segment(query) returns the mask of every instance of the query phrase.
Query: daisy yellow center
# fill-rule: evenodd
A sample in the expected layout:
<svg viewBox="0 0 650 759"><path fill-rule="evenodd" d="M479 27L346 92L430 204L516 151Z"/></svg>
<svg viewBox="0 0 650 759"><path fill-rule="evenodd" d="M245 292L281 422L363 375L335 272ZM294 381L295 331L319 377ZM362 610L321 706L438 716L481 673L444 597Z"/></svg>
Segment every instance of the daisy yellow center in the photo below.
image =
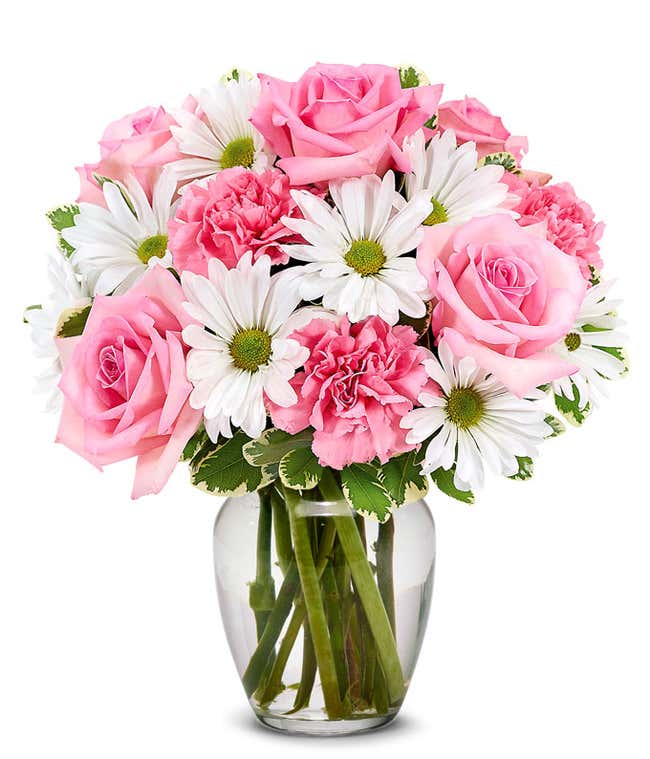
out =
<svg viewBox="0 0 650 759"><path fill-rule="evenodd" d="M572 332L566 336L564 341L568 351L572 352L576 350L580 347L581 343L581 338L579 334Z"/></svg>
<svg viewBox="0 0 650 759"><path fill-rule="evenodd" d="M253 165L255 149L252 137L242 137L231 141L224 149L220 161L222 169L232 168L238 166L249 168Z"/></svg>
<svg viewBox="0 0 650 759"><path fill-rule="evenodd" d="M271 336L265 331L258 329L244 329L235 334L229 347L229 351L235 366L240 369L252 372L256 370L259 366L267 363L271 354Z"/></svg>
<svg viewBox="0 0 650 759"><path fill-rule="evenodd" d="M382 268L386 260L383 248L378 242L371 240L354 240L344 258L345 262L349 266L362 276L365 276L377 274Z"/></svg>
<svg viewBox="0 0 650 759"><path fill-rule="evenodd" d="M162 234L150 237L144 240L139 246L136 252L137 256L144 264L148 263L150 259L154 257L163 258L167 250L168 240L167 235Z"/></svg>
<svg viewBox="0 0 650 759"><path fill-rule="evenodd" d="M433 206L432 211L422 223L427 226L431 226L448 221L448 215L444 206L435 198L431 198L431 202Z"/></svg>
<svg viewBox="0 0 650 759"><path fill-rule="evenodd" d="M476 425L482 418L484 411L484 401L480 394L474 388L468 387L463 388L454 388L450 393L447 399L446 412L449 419L454 425L462 429L467 429Z"/></svg>

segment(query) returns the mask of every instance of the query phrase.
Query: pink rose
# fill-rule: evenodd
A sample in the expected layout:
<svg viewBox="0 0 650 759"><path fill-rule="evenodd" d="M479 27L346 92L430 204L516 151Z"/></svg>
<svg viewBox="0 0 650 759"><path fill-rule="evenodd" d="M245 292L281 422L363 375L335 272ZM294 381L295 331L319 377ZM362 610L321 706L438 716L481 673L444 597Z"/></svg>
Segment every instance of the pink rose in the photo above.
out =
<svg viewBox="0 0 650 759"><path fill-rule="evenodd" d="M455 133L459 144L471 141L475 143L480 158L492 153L505 151L511 153L520 164L524 153L528 150L528 143L527 138L514 136L506 129L500 117L493 115L486 106L476 99L467 96L462 100L454 100L440 104L438 112L438 125L441 130L453 129Z"/></svg>
<svg viewBox="0 0 650 759"><path fill-rule="evenodd" d="M444 224L428 228L417 253L418 267L427 279L437 301L433 311L432 328L438 339L443 336L456 356L472 355L481 368L492 373L515 394L522 396L537 386L572 373L578 368L544 350L570 331L586 291L586 284L575 261L543 238L521 227L511 218L501 214L473 220L458 229Z"/></svg>
<svg viewBox="0 0 650 759"><path fill-rule="evenodd" d="M204 186L195 183L186 187L174 219L169 222L169 247L172 252L175 269L180 272L187 270L207 277L209 259L218 258L229 268L233 268L247 251L252 250L254 261L266 253L274 264L285 264L289 257L279 246L295 239L296 235L282 224L282 216L293 216L297 207L290 194L289 180L281 171L273 169L260 174L241 167L222 170Z"/></svg>
<svg viewBox="0 0 650 759"><path fill-rule="evenodd" d="M186 378L185 363L186 348L181 339L182 328L193 322L183 308L184 295L181 287L171 273L156 265L125 295L108 297L96 296L82 337L58 340L64 368L60 386L64 396L64 404L57 439L98 467L137 456L133 498L160 491L171 474L185 445L200 423L202 412L191 408L188 401L192 386Z"/></svg>
<svg viewBox="0 0 650 759"><path fill-rule="evenodd" d="M598 271L602 268L603 263L599 253L598 241L602 238L604 227L603 222L596 223L594 213L590 205L576 196L572 186L568 183L540 186L535 183L532 187L524 189L520 193L522 197L521 202L513 209L520 214L519 225L526 226L541 223L547 239L566 254L576 258L579 264L583 277L589 282L592 277L591 267Z"/></svg>
<svg viewBox="0 0 650 759"><path fill-rule="evenodd" d="M356 177L374 173L383 174L390 167L394 156L398 161L403 140L419 129L435 113L442 90L442 84L402 89L398 69L381 65L366 65L358 66L318 64L305 72L298 82L291 83L260 74L262 88L259 102L251 118L253 124L281 158L278 164L289 176L293 185L316 183L347 177Z"/></svg>
<svg viewBox="0 0 650 759"><path fill-rule="evenodd" d="M163 108L146 107L108 125L100 141L100 162L93 164L87 164L76 169L80 178L80 191L78 202L89 202L105 206L103 194L93 175L106 176L123 182L129 174L135 174L150 200L154 182L161 167L180 157L170 130L175 121Z"/></svg>
<svg viewBox="0 0 650 759"><path fill-rule="evenodd" d="M377 456L383 463L396 453L412 450L414 446L406 443L406 431L400 428L399 421L413 407L418 395L428 380L422 363L428 352L416 345L417 335L412 328L405 326L391 327L377 316L352 325L345 316L339 323L322 319L314 319L305 327L291 334L291 338L308 348L310 353L303 370L290 381L299 398L297 404L286 409L268 402L273 423L279 428L293 434L310 426L314 428L313 449L321 464L339 469L351 463L371 462Z"/></svg>

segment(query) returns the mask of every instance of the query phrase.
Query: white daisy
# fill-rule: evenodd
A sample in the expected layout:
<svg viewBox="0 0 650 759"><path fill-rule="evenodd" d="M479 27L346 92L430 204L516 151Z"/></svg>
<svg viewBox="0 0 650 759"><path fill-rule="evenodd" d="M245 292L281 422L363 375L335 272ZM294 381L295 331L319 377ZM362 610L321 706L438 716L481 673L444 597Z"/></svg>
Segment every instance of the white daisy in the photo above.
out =
<svg viewBox="0 0 650 759"><path fill-rule="evenodd" d="M58 350L54 341L59 321L63 313L70 309L82 309L91 303L90 294L85 284L81 281L67 257L58 251L49 257L48 268L48 275L52 288L48 298L42 305L28 308L25 312L24 318L31 325L31 337L34 344L34 352L37 357L50 359L50 363L47 369L37 377L36 391L47 394L48 398L46 406L48 410L60 407L61 395L57 386L62 372L62 368Z"/></svg>
<svg viewBox="0 0 650 759"><path fill-rule="evenodd" d="M422 473L429 473L441 467L447 471L455 464L454 485L464 491L478 489L483 485L485 466L501 475L512 476L519 471L518 457L531 457L537 455L537 445L553 431L544 421L543 393L536 393L534 398L519 399L493 377L478 367L473 358L467 356L457 361L443 338L438 347L438 358L424 361L427 374L442 388L440 397L424 391L417 400L423 407L409 412L401 421L402 428L409 429L406 440L409 444L418 444L430 439L425 451Z"/></svg>
<svg viewBox="0 0 650 759"><path fill-rule="evenodd" d="M408 199L426 190L434 208L423 223L428 226L445 222L461 224L473 218L498 213L513 213L502 206L508 195L508 186L500 181L505 169L498 165L488 165L477 167L478 155L474 142L467 142L458 147L454 131L449 129L441 135L437 133L426 147L424 132L420 130L404 140L403 148L411 164L411 173L406 176L406 193Z"/></svg>
<svg viewBox="0 0 650 759"><path fill-rule="evenodd" d="M93 294L122 294L132 286L151 266L159 264L169 268L172 264L172 257L168 249L167 224L173 213L172 199L176 189L176 179L170 171L163 171L154 188L152 204L149 202L143 189L134 177L129 178L124 186L113 181L104 181L103 192L107 208L89 203L79 203L80 213L74 217L75 226L63 230L61 234L66 241L76 249L71 260L89 282Z"/></svg>
<svg viewBox="0 0 650 759"><path fill-rule="evenodd" d="M267 146L263 137L250 123L250 118L259 98L260 84L258 79L244 77L220 82L210 89L204 89L197 95L198 113L193 113L188 110L182 110L174 114L179 126L172 126L171 130L177 142L180 152L189 157L175 161L171 165L180 181L208 177L226 168L241 166L260 172L272 167L275 157Z"/></svg>
<svg viewBox="0 0 650 759"><path fill-rule="evenodd" d="M190 405L196 409L204 408L205 427L214 443L220 435L231 437L231 424L242 429L249 437L256 438L261 434L266 424L265 395L276 404L287 407L297 402L297 396L290 384L297 368L303 364L310 352L287 335L321 313L309 308L295 310L300 300L299 295L283 273L270 277L271 258L263 254L253 265L250 251L240 259L236 268L229 269L217 258L209 262L209 279L185 270L182 275L182 285L189 302L185 303L186 311L201 324L185 327L182 338L191 348L187 360L187 375L195 387L190 396Z"/></svg>
<svg viewBox="0 0 650 759"><path fill-rule="evenodd" d="M620 377L626 370L626 363L620 347L626 342L626 336L617 329L625 323L615 315L620 304L620 300L609 300L607 295L614 282L607 282L593 286L587 292L571 332L551 349L566 361L579 367L578 373L562 378L551 383L554 393L572 400L577 389L579 409L584 409L589 403L592 407L598 405L599 396L605 396L607 381Z"/></svg>
<svg viewBox="0 0 650 759"><path fill-rule="evenodd" d="M308 244L282 246L291 257L308 263L291 271L298 281L302 297L306 300L322 299L323 306L356 322L372 315L378 315L391 325L397 323L400 311L416 319L426 314L425 301L429 295L426 280L417 269L415 258L404 256L418 247L423 235L421 224L431 211L428 192L418 193L407 203L395 189L394 172L388 172L382 180L373 175L330 183L329 189L335 208L308 191L291 191L305 219L282 217L284 225L302 236Z"/></svg>

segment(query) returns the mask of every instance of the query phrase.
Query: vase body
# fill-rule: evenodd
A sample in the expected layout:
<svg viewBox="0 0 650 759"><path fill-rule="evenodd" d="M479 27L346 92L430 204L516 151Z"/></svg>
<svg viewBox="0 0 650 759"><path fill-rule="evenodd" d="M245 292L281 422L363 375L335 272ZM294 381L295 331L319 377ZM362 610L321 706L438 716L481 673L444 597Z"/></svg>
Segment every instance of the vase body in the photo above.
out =
<svg viewBox="0 0 650 759"><path fill-rule="evenodd" d="M214 530L215 571L221 613L233 658L255 715L266 726L288 732L321 735L349 734L388 724L398 713L414 670L427 623L432 591L435 553L435 531L430 511L423 500L398 508L384 525L353 513L343 500L317 500L271 488L264 492L228 499L219 511Z"/></svg>

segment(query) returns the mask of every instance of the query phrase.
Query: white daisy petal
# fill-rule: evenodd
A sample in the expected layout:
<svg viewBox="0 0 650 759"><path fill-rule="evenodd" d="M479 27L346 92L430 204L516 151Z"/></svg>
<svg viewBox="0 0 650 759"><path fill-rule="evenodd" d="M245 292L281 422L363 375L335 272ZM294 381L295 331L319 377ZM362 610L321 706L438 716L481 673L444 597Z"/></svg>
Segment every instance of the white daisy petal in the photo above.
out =
<svg viewBox="0 0 650 759"><path fill-rule="evenodd" d="M69 309L81 309L91 304L90 293L87 281L80 276L72 261L58 250L50 255L48 261L48 275L51 291L39 307L28 308L24 313L24 319L30 326L34 354L39 358L47 359L49 363L48 368L37 377L36 391L47 395L46 410L55 410L60 407L62 398L58 385L63 370L55 340L57 326L62 313Z"/></svg>
<svg viewBox="0 0 650 759"><path fill-rule="evenodd" d="M426 147L423 132L419 132L404 141L404 150L411 163L411 172L406 178L407 197L411 199L423 192L432 200L441 206L444 213L443 220L453 224L460 224L472 218L497 213L515 214L505 207L508 193L507 185L500 182L504 172L503 167L495 165L477 167L478 156L474 142L467 142L457 148L455 133L448 129L441 135L437 133Z"/></svg>
<svg viewBox="0 0 650 759"><path fill-rule="evenodd" d="M202 90L196 97L197 108L196 113L184 109L174 114L178 125L170 128L180 151L186 157L170 164L178 180L206 178L235 165L243 165L256 172L261 172L273 166L275 156L250 121L251 116L259 98L260 86L259 80L242 77L238 80L222 81L211 88Z"/></svg>
<svg viewBox="0 0 650 759"><path fill-rule="evenodd" d="M428 375L439 385L443 394L439 397L423 392L418 400L423 407L412 410L401 421L401 426L409 430L406 441L410 444L426 443L423 465L424 473L455 467L454 480L456 487L466 490L482 488L486 468L500 475L512 476L518 469L517 456L536 456L538 444L551 433L545 421L544 395L523 399L515 396L495 379L484 371L470 357L456 358L443 338L438 345L438 357L423 362Z"/></svg>
<svg viewBox="0 0 650 759"><path fill-rule="evenodd" d="M285 406L296 402L297 397L290 383L297 369L308 357L308 350L285 335L315 315L316 309L294 310L299 301L296 283L282 274L270 277L270 259L263 255L254 263L250 252L241 257L236 268L228 270L214 258L209 265L209 279L186 271L182 276L182 285L188 301L184 307L200 324L188 325L183 332L183 338L190 348L187 359L187 374L194 387L189 400L193 408L202 408L211 439L220 434L228 436L232 427L239 427L250 437L258 437L266 425L265 393L272 402Z"/></svg>
<svg viewBox="0 0 650 759"><path fill-rule="evenodd" d="M578 366L578 372L569 377L557 379L552 383L553 391L573 401L575 389L578 393L578 406L584 410L588 405L597 406L602 396L606 395L608 381L618 378L626 372L627 366L621 350L626 341L626 336L617 329L623 322L614 315L620 302L607 297L612 286L612 282L603 282L588 289L572 329L566 337L549 349L568 363Z"/></svg>
<svg viewBox="0 0 650 759"><path fill-rule="evenodd" d="M167 224L171 214L171 204L177 181L164 170L153 188L153 208L142 188L134 177L129 177L124 185L105 180L102 188L107 208L85 203L79 205L80 213L74 217L75 226L63 231L63 237L76 249L71 260L92 288L93 294L124 294L154 263L169 267L173 263L167 247Z"/></svg>
<svg viewBox="0 0 650 759"><path fill-rule="evenodd" d="M290 257L307 264L291 270L298 281L302 298L309 301L322 298L323 307L356 322L376 314L391 324L397 323L400 310L413 317L425 315L425 301L429 296L426 280L417 272L415 258L401 258L416 248L422 237L421 223L431 211L432 207L427 193L422 193L407 204L395 188L395 175L389 170L381 181L376 175L330 182L330 195L336 207L305 191L293 191L292 195L305 219L282 219L286 225L305 239L307 244L286 245L282 248Z"/></svg>

